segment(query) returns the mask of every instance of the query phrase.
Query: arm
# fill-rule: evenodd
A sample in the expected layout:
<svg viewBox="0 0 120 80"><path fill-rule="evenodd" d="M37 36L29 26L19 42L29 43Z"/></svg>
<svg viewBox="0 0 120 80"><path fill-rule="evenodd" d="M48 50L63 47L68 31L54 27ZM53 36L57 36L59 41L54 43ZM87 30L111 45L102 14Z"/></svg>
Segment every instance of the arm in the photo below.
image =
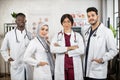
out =
<svg viewBox="0 0 120 80"><path fill-rule="evenodd" d="M67 52L67 47L63 46L58 46L54 45L56 44L60 45L57 43L57 35L55 35L52 40L50 47L52 53L62 53Z"/></svg>
<svg viewBox="0 0 120 80"><path fill-rule="evenodd" d="M9 46L9 37L8 33L7 33L2 43L1 50L0 51L3 58L6 62L7 62L10 57L8 52Z"/></svg>
<svg viewBox="0 0 120 80"><path fill-rule="evenodd" d="M69 57L78 56L84 54L84 44L82 36L79 34L77 36L78 46L79 47L74 50L72 50L68 51L68 53Z"/></svg>
<svg viewBox="0 0 120 80"><path fill-rule="evenodd" d="M24 57L24 61L31 65L36 66L38 65L39 61L38 61L31 56L35 53L36 49L34 45L35 45L33 41L34 40L30 41L30 42L25 52Z"/></svg>
<svg viewBox="0 0 120 80"><path fill-rule="evenodd" d="M111 30L110 29L108 33L107 31L107 35L106 42L107 52L105 54L102 59L103 59L104 63L106 61L108 61L114 57L116 54L117 56L117 49L114 38L113 34Z"/></svg>

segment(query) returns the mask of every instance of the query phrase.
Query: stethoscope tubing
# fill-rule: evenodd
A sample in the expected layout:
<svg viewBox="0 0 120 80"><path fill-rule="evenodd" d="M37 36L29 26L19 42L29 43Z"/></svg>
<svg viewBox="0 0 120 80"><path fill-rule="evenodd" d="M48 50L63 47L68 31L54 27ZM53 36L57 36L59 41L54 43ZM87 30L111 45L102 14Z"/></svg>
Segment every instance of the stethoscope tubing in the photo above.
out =
<svg viewBox="0 0 120 80"><path fill-rule="evenodd" d="M56 41L61 41L62 39L63 33L64 32L60 31L57 36L57 38L58 40ZM74 42L76 43L77 42L76 37L76 33L74 31ZM59 40L59 35L62 34L60 39Z"/></svg>
<svg viewBox="0 0 120 80"><path fill-rule="evenodd" d="M19 43L21 42L18 40L16 29L18 28L15 28L15 32L16 42ZM30 41L28 34L27 35L27 30L25 29L26 34L24 36L24 40L26 37L27 36Z"/></svg>

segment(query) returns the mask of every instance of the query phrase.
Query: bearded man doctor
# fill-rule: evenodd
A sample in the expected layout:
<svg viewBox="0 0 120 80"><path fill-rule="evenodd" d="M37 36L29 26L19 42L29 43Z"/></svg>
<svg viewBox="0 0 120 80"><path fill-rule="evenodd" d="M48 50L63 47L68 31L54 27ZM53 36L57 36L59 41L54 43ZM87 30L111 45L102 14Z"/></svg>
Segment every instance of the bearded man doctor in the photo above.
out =
<svg viewBox="0 0 120 80"><path fill-rule="evenodd" d="M30 32L29 32L25 29L26 17L23 13L18 13L16 16L16 21L17 27L13 30L10 31L6 34L1 47L1 52L2 56L6 62L10 62L11 66L10 65L11 80L32 80L32 67L29 65L25 63L24 64L23 57L24 53L28 44L32 37ZM10 50L10 53L7 51Z"/></svg>
<svg viewBox="0 0 120 80"><path fill-rule="evenodd" d="M106 27L100 22L99 22L98 18L99 18L98 14L98 10L94 7L89 7L87 10L88 21L91 25L90 27L86 29L82 29L82 34L83 34L86 46L86 52L83 63L85 64L83 64L85 80L106 80L107 76L107 69L108 61L114 57L117 53L117 51L115 43L113 34L111 30Z"/></svg>
<svg viewBox="0 0 120 80"><path fill-rule="evenodd" d="M81 58L80 56L84 54L84 45L82 36L78 33L73 31L72 28L74 21L71 15L69 14L64 14L61 18L61 23L63 27L63 30L62 30L57 34L53 37L50 48L51 48L51 52L52 52L56 54L55 67L55 80L83 80L83 74L82 67Z"/></svg>

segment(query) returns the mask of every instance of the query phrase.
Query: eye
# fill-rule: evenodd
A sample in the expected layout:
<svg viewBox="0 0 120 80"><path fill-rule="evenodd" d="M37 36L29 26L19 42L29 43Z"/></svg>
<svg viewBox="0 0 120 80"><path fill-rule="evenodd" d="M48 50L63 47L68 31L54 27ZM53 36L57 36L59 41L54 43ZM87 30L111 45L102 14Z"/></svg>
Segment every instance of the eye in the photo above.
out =
<svg viewBox="0 0 120 80"><path fill-rule="evenodd" d="M93 17L96 15L92 14L92 18Z"/></svg>
<svg viewBox="0 0 120 80"><path fill-rule="evenodd" d="M69 20L66 22L71 23L71 21Z"/></svg>
<svg viewBox="0 0 120 80"><path fill-rule="evenodd" d="M65 21L63 21L63 24L67 22Z"/></svg>
<svg viewBox="0 0 120 80"><path fill-rule="evenodd" d="M48 31L48 29L45 30Z"/></svg>
<svg viewBox="0 0 120 80"><path fill-rule="evenodd" d="M89 18L90 18L89 14L88 17Z"/></svg>
<svg viewBox="0 0 120 80"><path fill-rule="evenodd" d="M44 30L44 28L41 28L41 30Z"/></svg>

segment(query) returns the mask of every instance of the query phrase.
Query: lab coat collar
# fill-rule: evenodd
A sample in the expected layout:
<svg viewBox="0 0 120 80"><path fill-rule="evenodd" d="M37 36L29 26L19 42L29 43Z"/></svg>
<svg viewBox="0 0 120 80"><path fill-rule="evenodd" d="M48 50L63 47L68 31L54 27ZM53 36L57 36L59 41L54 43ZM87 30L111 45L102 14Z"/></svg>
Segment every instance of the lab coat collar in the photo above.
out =
<svg viewBox="0 0 120 80"><path fill-rule="evenodd" d="M98 37L99 36L105 31L103 31L104 25L103 26L102 22L98 28L98 29L96 33Z"/></svg>
<svg viewBox="0 0 120 80"><path fill-rule="evenodd" d="M16 32L21 33L21 32L18 28L16 28ZM24 34L26 33L25 28L22 32Z"/></svg>
<svg viewBox="0 0 120 80"><path fill-rule="evenodd" d="M64 30L62 28L61 32L58 32L64 34ZM73 32L75 31L71 30L71 35L75 33Z"/></svg>

